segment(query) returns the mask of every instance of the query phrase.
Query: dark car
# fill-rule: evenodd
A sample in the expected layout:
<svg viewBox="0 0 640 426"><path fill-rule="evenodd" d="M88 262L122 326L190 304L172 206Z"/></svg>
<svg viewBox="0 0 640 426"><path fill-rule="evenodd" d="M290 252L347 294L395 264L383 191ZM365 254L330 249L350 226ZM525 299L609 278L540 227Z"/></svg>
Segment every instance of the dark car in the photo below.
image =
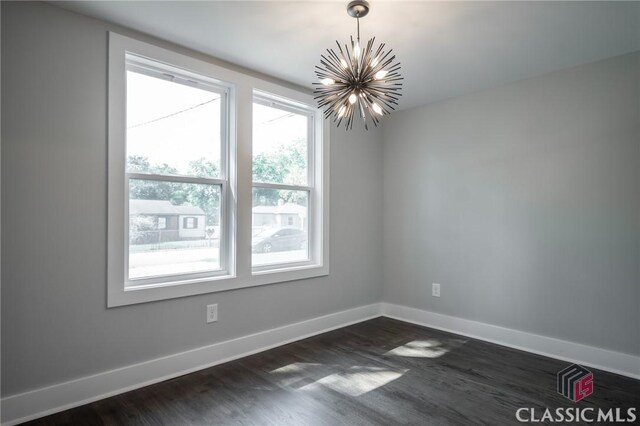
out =
<svg viewBox="0 0 640 426"><path fill-rule="evenodd" d="M268 229L260 232L252 237L252 252L256 253L266 253L278 251L286 251L304 249L307 245L307 233L303 230L295 228L279 228L275 229Z"/></svg>

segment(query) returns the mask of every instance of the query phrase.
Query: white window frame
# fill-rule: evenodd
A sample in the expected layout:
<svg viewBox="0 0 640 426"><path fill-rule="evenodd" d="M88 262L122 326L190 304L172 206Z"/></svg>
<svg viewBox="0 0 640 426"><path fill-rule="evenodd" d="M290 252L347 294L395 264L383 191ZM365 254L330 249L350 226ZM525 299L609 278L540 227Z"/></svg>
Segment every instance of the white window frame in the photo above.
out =
<svg viewBox="0 0 640 426"><path fill-rule="evenodd" d="M308 213L307 217L308 225L308 260L262 264L251 267L254 274L278 272L299 268L312 267L321 262L322 246L315 243L321 239L320 233L321 227L316 229L315 224L321 214L315 207L321 199L316 193L316 180L321 179L321 173L316 177L316 160L318 156L315 150L315 127L315 108L285 99L273 94L258 90L254 91L253 103L275 108L304 116L309 120L307 139L307 185L296 185L254 181L252 176L252 188L303 191L308 193Z"/></svg>
<svg viewBox="0 0 640 426"><path fill-rule="evenodd" d="M113 307L303 279L329 275L329 122L323 119L322 112L312 107L315 103L310 92L298 90L258 78L249 74L109 32L108 146L108 170L107 307ZM215 274L194 275L177 279L159 279L145 285L127 286L128 214L128 178L137 174L126 174L126 53L206 77L227 90L228 114L226 118L228 144L223 155L227 164L225 176L221 176L224 194L221 214L226 215L221 233L226 233L226 247L221 249L221 264L224 250L225 267ZM314 190L308 205L313 206L314 224L309 223L313 243L311 260L303 265L282 264L267 270L254 270L251 265L252 195L252 115L254 92L270 94L291 104L309 109L314 118L313 163L309 161L310 168L314 165ZM169 180L180 179L172 176Z"/></svg>
<svg viewBox="0 0 640 426"><path fill-rule="evenodd" d="M229 276L231 268L229 261L230 257L229 218L228 203L229 193L228 189L229 183L227 177L228 173L229 131L229 97L231 85L218 81L213 78L186 70L179 70L175 65L164 65L128 51L125 55L125 66L127 71L132 71L150 76L209 91L220 95L220 109L221 113L220 134L221 140L220 163L220 177L180 176L142 172L130 172L125 169L125 240L124 254L125 282L125 290L131 290L189 282L194 280ZM219 259L220 267L214 270L199 272L175 274L167 274L137 278L129 278L129 271L129 198L128 193L131 180L143 180L161 182L180 182L188 184L195 184L216 186L220 188L220 252ZM196 229L186 226L188 219L178 224L178 229ZM122 141L125 145L125 164L126 162L126 141ZM124 102L126 113L126 95Z"/></svg>

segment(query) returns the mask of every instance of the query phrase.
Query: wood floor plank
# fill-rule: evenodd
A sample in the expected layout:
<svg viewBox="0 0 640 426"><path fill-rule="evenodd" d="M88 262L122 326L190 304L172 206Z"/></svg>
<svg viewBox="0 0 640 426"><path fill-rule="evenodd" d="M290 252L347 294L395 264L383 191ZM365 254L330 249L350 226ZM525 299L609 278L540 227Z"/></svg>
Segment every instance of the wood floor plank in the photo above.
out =
<svg viewBox="0 0 640 426"><path fill-rule="evenodd" d="M267 351L33 421L27 424L40 426L63 425L344 425L464 425L468 424L501 425L516 424L515 411L521 407L531 407L537 410L576 407L575 403L556 393L556 374L569 363L457 335L385 318L377 318ZM578 406L598 408L640 407L640 381L594 369L595 391Z"/></svg>

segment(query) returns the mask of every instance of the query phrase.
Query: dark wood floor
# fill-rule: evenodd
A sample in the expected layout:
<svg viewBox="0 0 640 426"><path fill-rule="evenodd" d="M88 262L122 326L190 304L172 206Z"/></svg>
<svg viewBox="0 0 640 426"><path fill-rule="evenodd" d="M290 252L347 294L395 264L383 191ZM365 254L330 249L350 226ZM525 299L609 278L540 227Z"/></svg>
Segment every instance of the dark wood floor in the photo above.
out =
<svg viewBox="0 0 640 426"><path fill-rule="evenodd" d="M370 425L418 424L451 425L476 424L499 425L518 424L514 414L519 407L532 407L538 410L561 407L640 407L640 381L594 370L595 392L577 405L556 393L556 373L569 363L523 352L484 342L384 318L378 318L238 360L63 412L28 423L34 425L276 425Z"/></svg>

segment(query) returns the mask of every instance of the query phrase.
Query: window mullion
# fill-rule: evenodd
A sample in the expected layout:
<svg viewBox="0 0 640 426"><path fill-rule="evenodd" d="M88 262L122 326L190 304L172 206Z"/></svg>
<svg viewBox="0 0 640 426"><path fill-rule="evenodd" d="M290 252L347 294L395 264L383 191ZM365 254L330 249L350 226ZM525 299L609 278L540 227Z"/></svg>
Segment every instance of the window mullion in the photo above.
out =
<svg viewBox="0 0 640 426"><path fill-rule="evenodd" d="M299 191L310 191L314 188L310 186L304 186L292 185L272 183L260 182L253 182L252 185L253 187L258 188L286 190Z"/></svg>
<svg viewBox="0 0 640 426"><path fill-rule="evenodd" d="M220 185L224 185L227 181L224 179L210 178L190 176L172 175L164 175L147 173L131 172L127 172L125 176L129 179L149 180L169 182L192 183L197 184Z"/></svg>

